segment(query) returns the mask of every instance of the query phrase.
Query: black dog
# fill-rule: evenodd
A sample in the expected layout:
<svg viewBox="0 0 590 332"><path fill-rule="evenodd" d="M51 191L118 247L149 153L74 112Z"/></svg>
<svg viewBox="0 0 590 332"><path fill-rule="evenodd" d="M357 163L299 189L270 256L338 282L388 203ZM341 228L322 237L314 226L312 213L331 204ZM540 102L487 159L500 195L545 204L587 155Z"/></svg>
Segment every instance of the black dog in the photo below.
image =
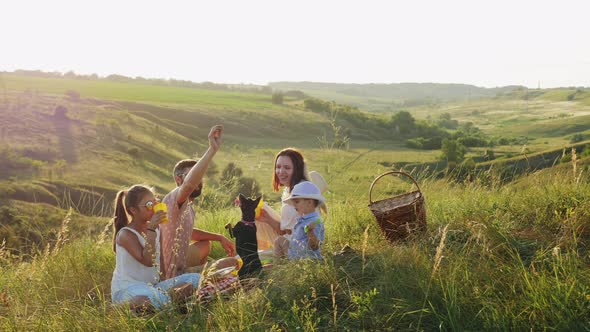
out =
<svg viewBox="0 0 590 332"><path fill-rule="evenodd" d="M242 213L242 219L233 228L230 222L224 227L228 229L230 236L236 239L236 248L237 252L242 259L244 264L238 273L240 279L249 276L259 273L262 268L262 265L258 255L258 249L256 233L255 216L255 211L260 201L261 197L259 197L254 200L247 198L241 194L239 194L239 200Z"/></svg>

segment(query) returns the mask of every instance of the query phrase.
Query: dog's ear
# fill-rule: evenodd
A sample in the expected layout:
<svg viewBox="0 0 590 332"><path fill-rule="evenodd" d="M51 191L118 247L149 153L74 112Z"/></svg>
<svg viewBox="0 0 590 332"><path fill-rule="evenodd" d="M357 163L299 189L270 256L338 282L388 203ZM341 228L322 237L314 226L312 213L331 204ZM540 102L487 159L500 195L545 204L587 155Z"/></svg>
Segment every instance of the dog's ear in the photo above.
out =
<svg viewBox="0 0 590 332"><path fill-rule="evenodd" d="M233 229L232 225L230 224L232 223L227 223L225 226L225 227L228 231L230 235L231 238L234 238Z"/></svg>
<svg viewBox="0 0 590 332"><path fill-rule="evenodd" d="M244 206L244 202L248 201L247 200L247 199L243 194L239 193L238 198L240 202L241 206Z"/></svg>
<svg viewBox="0 0 590 332"><path fill-rule="evenodd" d="M259 203L262 198L262 196L260 196L254 200L254 206L257 207Z"/></svg>

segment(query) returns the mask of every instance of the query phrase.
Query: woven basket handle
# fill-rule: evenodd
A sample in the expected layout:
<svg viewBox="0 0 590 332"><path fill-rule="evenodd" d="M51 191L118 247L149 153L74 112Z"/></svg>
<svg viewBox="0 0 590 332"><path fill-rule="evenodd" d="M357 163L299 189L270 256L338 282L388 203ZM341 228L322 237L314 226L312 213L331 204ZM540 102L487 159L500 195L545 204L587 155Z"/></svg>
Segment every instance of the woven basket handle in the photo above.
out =
<svg viewBox="0 0 590 332"><path fill-rule="evenodd" d="M376 178L373 181L370 188L369 197L369 204L373 204L372 197L372 191L375 184L379 179L386 175L392 174L396 174L403 175L410 178L413 181L417 188L420 193L421 193L420 188L418 184L414 178L409 174L405 172L401 171L389 171L380 175Z"/></svg>

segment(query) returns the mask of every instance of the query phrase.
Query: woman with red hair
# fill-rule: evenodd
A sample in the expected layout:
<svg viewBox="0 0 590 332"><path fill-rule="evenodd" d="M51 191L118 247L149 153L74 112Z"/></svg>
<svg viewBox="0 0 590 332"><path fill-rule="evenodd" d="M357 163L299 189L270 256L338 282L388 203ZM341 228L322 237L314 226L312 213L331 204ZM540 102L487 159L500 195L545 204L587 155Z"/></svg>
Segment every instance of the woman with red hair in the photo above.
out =
<svg viewBox="0 0 590 332"><path fill-rule="evenodd" d="M285 257L287 254L291 237L291 233L299 215L294 207L284 202L285 199L289 197L294 186L303 181L322 182L316 184L324 192L327 188L323 179L317 172L312 172L313 176L309 180L306 168L304 158L301 152L294 148L287 148L280 151L275 158L272 184L273 191L277 192L283 187L280 215L273 210L269 206L265 206L260 216L257 220L270 226L276 235L273 244L275 257Z"/></svg>

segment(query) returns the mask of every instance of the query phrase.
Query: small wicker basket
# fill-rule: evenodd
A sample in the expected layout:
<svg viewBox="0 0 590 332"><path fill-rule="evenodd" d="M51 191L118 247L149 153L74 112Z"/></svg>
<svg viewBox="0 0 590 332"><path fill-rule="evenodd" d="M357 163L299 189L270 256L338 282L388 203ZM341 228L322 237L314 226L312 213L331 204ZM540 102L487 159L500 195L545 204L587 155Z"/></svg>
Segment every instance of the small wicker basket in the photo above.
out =
<svg viewBox="0 0 590 332"><path fill-rule="evenodd" d="M369 207L376 219L380 228L388 240L393 243L398 241L407 239L410 235L414 235L426 231L426 216L424 196L420 190L417 182L410 174L399 171L389 171L378 176L371 184L369 195ZM417 190L374 202L372 200L372 193L375 183L384 176L389 174L402 175L410 178L416 186Z"/></svg>

